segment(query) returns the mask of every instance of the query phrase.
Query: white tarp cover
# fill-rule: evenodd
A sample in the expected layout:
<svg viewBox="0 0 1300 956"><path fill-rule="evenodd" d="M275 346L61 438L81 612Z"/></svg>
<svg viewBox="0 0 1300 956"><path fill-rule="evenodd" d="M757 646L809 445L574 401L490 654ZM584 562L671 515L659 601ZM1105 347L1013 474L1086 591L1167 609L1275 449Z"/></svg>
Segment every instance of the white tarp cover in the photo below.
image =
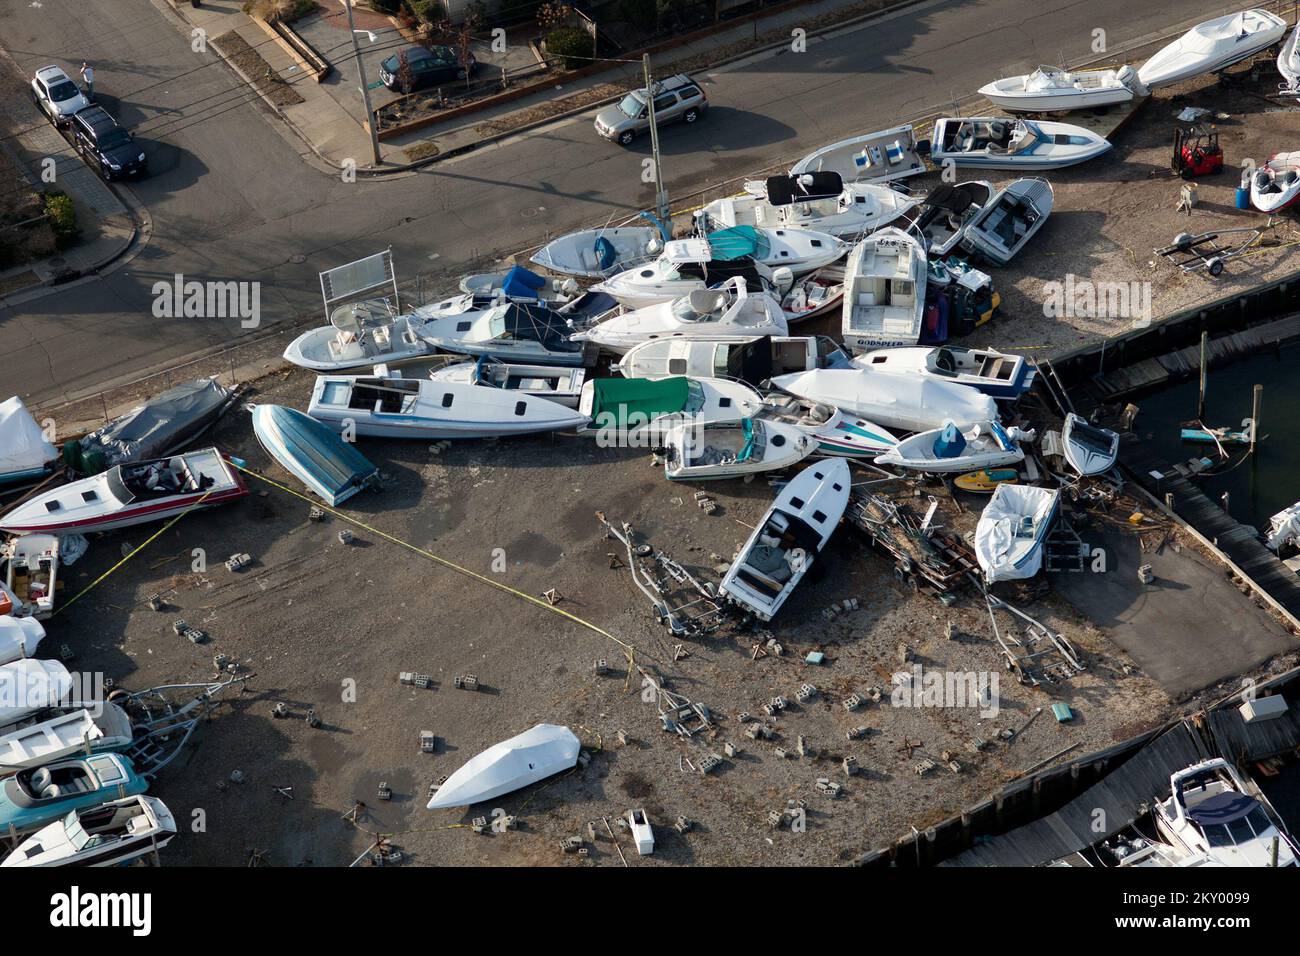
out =
<svg viewBox="0 0 1300 956"><path fill-rule="evenodd" d="M46 463L58 457L58 451L45 437L41 428L19 397L14 396L0 404L0 476L41 468Z"/></svg>
<svg viewBox="0 0 1300 956"><path fill-rule="evenodd" d="M1059 492L1030 486L1004 483L998 485L989 503L982 512L975 533L975 548L978 562L989 584L1000 581L1032 578L1040 571L1042 563L1042 546L1056 508Z"/></svg>
<svg viewBox="0 0 1300 956"><path fill-rule="evenodd" d="M1271 517L1269 535L1266 545L1275 552L1285 545L1295 543L1300 539L1300 503L1296 503Z"/></svg>
<svg viewBox="0 0 1300 956"><path fill-rule="evenodd" d="M566 727L547 724L539 724L517 736L493 746L473 757L442 784L426 806L431 809L465 806L506 794L574 766L580 752L580 740Z"/></svg>
<svg viewBox="0 0 1300 956"><path fill-rule="evenodd" d="M73 682L71 676L65 667L58 661L23 659L0 666L0 727L7 726L31 714L55 705L72 690Z"/></svg>
<svg viewBox="0 0 1300 956"><path fill-rule="evenodd" d="M0 615L0 664L9 663L33 655L40 642L46 635L42 624L31 617L16 618L9 615Z"/></svg>

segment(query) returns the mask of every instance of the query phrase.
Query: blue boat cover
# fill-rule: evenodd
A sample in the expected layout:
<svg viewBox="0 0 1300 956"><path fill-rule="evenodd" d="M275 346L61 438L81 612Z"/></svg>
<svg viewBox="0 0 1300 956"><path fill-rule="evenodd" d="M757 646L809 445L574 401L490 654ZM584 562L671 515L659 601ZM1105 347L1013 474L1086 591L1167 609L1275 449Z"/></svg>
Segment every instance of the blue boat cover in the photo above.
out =
<svg viewBox="0 0 1300 956"><path fill-rule="evenodd" d="M545 279L521 266L515 265L507 272L503 281L502 289L505 295L512 298L537 298L539 291L547 284Z"/></svg>
<svg viewBox="0 0 1300 956"><path fill-rule="evenodd" d="M1246 816L1257 806L1257 801L1248 795L1235 792L1223 792L1210 797L1193 807L1188 807L1187 816L1198 825L1226 824Z"/></svg>
<svg viewBox="0 0 1300 956"><path fill-rule="evenodd" d="M942 459L957 458L966 447L966 440L954 423L948 422L934 441L933 450L936 457Z"/></svg>
<svg viewBox="0 0 1300 956"><path fill-rule="evenodd" d="M377 475L378 469L351 444L345 441L333 429L297 410L275 405L259 406L268 410L266 426L273 431L290 460L281 462L332 505L339 503L352 495ZM267 450L275 453L269 444Z"/></svg>
<svg viewBox="0 0 1300 956"><path fill-rule="evenodd" d="M614 264L618 255L617 251L613 243L607 238L603 236L598 236L594 244L594 250L598 258L598 264L602 270L609 270Z"/></svg>
<svg viewBox="0 0 1300 956"><path fill-rule="evenodd" d="M719 261L729 261L747 257L762 259L770 253L770 245L765 237L753 226L741 225L711 233L707 236L713 258Z"/></svg>

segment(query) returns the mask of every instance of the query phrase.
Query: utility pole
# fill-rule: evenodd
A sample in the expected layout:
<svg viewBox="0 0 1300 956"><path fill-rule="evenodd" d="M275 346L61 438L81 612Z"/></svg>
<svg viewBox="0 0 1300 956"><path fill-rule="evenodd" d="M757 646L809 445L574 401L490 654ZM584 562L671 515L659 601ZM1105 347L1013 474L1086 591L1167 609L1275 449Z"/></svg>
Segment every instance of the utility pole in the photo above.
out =
<svg viewBox="0 0 1300 956"><path fill-rule="evenodd" d="M343 0L347 13L351 38L360 81L366 116L366 126L370 134L373 156L373 163L377 166L382 163L377 132L364 65L357 37L353 12L352 0Z"/></svg>
<svg viewBox="0 0 1300 956"><path fill-rule="evenodd" d="M643 55L643 70L647 100L652 152L656 190L656 213L662 223L667 224L669 220L668 197L663 181L654 99L650 67L650 57L648 53Z"/></svg>

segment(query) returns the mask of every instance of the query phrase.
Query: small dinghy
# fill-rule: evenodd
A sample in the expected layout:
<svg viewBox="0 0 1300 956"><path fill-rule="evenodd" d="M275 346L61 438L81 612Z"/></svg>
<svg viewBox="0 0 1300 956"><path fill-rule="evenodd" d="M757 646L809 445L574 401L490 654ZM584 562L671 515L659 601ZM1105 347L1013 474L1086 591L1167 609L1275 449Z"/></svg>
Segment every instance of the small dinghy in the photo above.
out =
<svg viewBox="0 0 1300 956"><path fill-rule="evenodd" d="M814 454L850 458L869 458L887 451L899 440L886 429L868 420L845 414L835 407L787 395L774 393L765 397L763 407L756 417L792 425L813 436L819 443Z"/></svg>
<svg viewBox="0 0 1300 956"><path fill-rule="evenodd" d="M927 254L920 241L908 233L891 227L876 232L855 246L846 265L845 293L842 310L842 336L846 347L855 353L883 346L914 346L918 342L924 320L926 283L928 279Z"/></svg>
<svg viewBox="0 0 1300 956"><path fill-rule="evenodd" d="M548 724L539 724L525 732L491 747L470 759L441 784L427 804L428 810L468 806L508 794L576 766L581 747L579 739L566 727Z"/></svg>
<svg viewBox="0 0 1300 956"><path fill-rule="evenodd" d="M905 125L842 140L814 151L792 166L790 176L798 176L805 173L832 172L837 174L846 182L859 181L886 182L926 172L925 164L918 153L913 126Z"/></svg>
<svg viewBox="0 0 1300 956"><path fill-rule="evenodd" d="M606 446L654 446L662 443L663 436L675 425L698 421L718 422L735 421L756 415L764 403L758 392L743 383L726 379L673 377L664 379L612 378L589 381L584 385L579 411L591 419L591 424L581 431L592 434Z"/></svg>
<svg viewBox="0 0 1300 956"><path fill-rule="evenodd" d="M778 300L766 291L751 292L744 278L737 277L728 280L719 288L698 289L678 299L615 315L572 337L575 342L591 342L608 351L621 354L644 342L665 338L749 339L764 335L787 336L788 326Z"/></svg>
<svg viewBox="0 0 1300 956"><path fill-rule="evenodd" d="M580 294L581 288L573 279L546 278L517 265L502 273L481 273L463 277L458 285L463 293L490 300L498 298L556 305L565 303Z"/></svg>
<svg viewBox="0 0 1300 956"><path fill-rule="evenodd" d="M977 560L987 583L1030 578L1038 573L1042 565L1044 542L1056 517L1060 491L1018 484L1000 483L978 521L975 533L975 548Z"/></svg>
<svg viewBox="0 0 1300 956"><path fill-rule="evenodd" d="M513 391L460 382L407 378L391 375L386 377L364 376L318 376L307 411L309 416L341 432L364 436L429 440L507 436L573 429L586 423L586 417L559 403Z"/></svg>
<svg viewBox="0 0 1300 956"><path fill-rule="evenodd" d="M0 529L14 534L78 532L83 534L122 528L142 523L168 519L193 509L208 508L245 496L249 493L234 465L214 447L154 460L118 465L101 474L62 486L31 498L0 518Z"/></svg>
<svg viewBox="0 0 1300 956"><path fill-rule="evenodd" d="M24 658L0 666L0 727L9 730L21 722L64 704L73 687L73 679L65 666L59 661Z"/></svg>
<svg viewBox="0 0 1300 956"><path fill-rule="evenodd" d="M1002 483L1016 481L1019 477L1019 471L1014 468L1003 468L976 471L966 474L960 475L953 479L953 484L959 489L967 492L981 494L990 494Z"/></svg>
<svg viewBox="0 0 1300 956"><path fill-rule="evenodd" d="M0 664L6 664L33 656L45 635L45 630L38 620L31 616L16 617L9 614L0 614Z"/></svg>
<svg viewBox="0 0 1300 956"><path fill-rule="evenodd" d="M1049 182L1039 178L1017 179L999 191L993 199L969 221L960 244L970 252L981 256L994 265L1005 266L1023 249L1042 227L1053 207L1053 191Z"/></svg>
<svg viewBox="0 0 1300 956"><path fill-rule="evenodd" d="M1268 213L1276 213L1293 205L1300 197L1300 150L1274 154L1268 162L1257 168L1251 180L1250 191L1251 203L1257 210Z"/></svg>
<svg viewBox="0 0 1300 956"><path fill-rule="evenodd" d="M994 104L1009 111L1042 113L1089 109L1132 102L1137 91L1146 94L1135 69L1127 65L1117 69L1103 69L1071 71L1051 66L1040 66L1031 73L997 80L983 86L978 92Z"/></svg>
<svg viewBox="0 0 1300 956"><path fill-rule="evenodd" d="M1283 46L1277 59L1277 67L1285 82L1279 86L1279 92L1283 94L1300 96L1300 23L1298 23Z"/></svg>
<svg viewBox="0 0 1300 956"><path fill-rule="evenodd" d="M625 226L587 230L568 234L551 241L532 256L530 261L553 272L565 275L599 279L630 267L658 255L669 236L666 230L650 226Z"/></svg>
<svg viewBox="0 0 1300 956"><path fill-rule="evenodd" d="M139 794L93 807L73 810L62 819L47 825L26 839L0 863L0 867L117 866L164 848L178 832L175 820L165 804L157 798Z"/></svg>
<svg viewBox="0 0 1300 956"><path fill-rule="evenodd" d="M378 480L378 468L328 426L297 410L277 405L255 405L251 411L254 431L262 447L287 470L301 481L314 493L332 507L336 507L366 487L374 486Z"/></svg>
<svg viewBox="0 0 1300 956"><path fill-rule="evenodd" d="M1061 434L1064 456L1072 468L1082 477L1105 473L1115 465L1120 445L1119 435L1113 431L1095 426L1077 414L1068 413Z"/></svg>
<svg viewBox="0 0 1300 956"><path fill-rule="evenodd" d="M848 359L832 339L824 336L785 337L781 336L763 336L737 340L716 338L700 339L681 338L657 339L634 346L610 369L628 378L660 378L679 375L695 377L727 377L758 385L776 375L838 365L847 366Z"/></svg>
<svg viewBox="0 0 1300 956"><path fill-rule="evenodd" d="M902 375L858 368L846 369L822 369L776 377L771 383L783 391L812 401L833 406L848 414L860 416L889 428L917 432L941 427L950 420L962 429L980 422L995 421L999 418L995 399L968 386L917 375Z"/></svg>
<svg viewBox="0 0 1300 956"><path fill-rule="evenodd" d="M285 360L295 365L320 372L342 371L382 363L395 364L431 355L436 349L420 337L421 320L412 314L397 314L392 300L385 298L349 303L334 309L330 316L331 325L308 330L289 343L283 354ZM463 312L476 310L475 299L470 295L460 295L438 305Z"/></svg>
<svg viewBox="0 0 1300 956"><path fill-rule="evenodd" d="M772 279L776 294L780 296L782 309L789 325L832 313L840 308L845 290L845 272L843 264L832 264L809 274L796 278L787 270L780 268L773 270Z"/></svg>
<svg viewBox="0 0 1300 956"><path fill-rule="evenodd" d="M148 780L136 771L130 759L123 755L106 753L87 757L68 758L38 767L21 771L0 782L0 830L22 834L33 832L75 810L98 806L108 801L144 793L148 787Z"/></svg>
<svg viewBox="0 0 1300 956"><path fill-rule="evenodd" d="M1199 23L1177 40L1161 49L1138 69L1138 80L1150 90L1175 84L1202 74L1220 71L1265 49L1282 39L1287 29L1287 23L1275 14L1259 9L1251 9Z"/></svg>
<svg viewBox="0 0 1300 956"><path fill-rule="evenodd" d="M704 480L721 479L784 469L796 464L813 453L817 447L816 439L794 426L759 418L746 418L736 422L699 422L675 426L665 437L664 471L669 480Z"/></svg>
<svg viewBox="0 0 1300 956"><path fill-rule="evenodd" d="M849 467L844 458L822 460L805 468L784 487L727 572L719 588L720 595L764 621L769 621L776 615L808 570L835 530L848 504L851 479Z"/></svg>
<svg viewBox="0 0 1300 956"><path fill-rule="evenodd" d="M26 607L35 618L43 620L51 616L54 610L60 553L60 536L56 534L27 534L12 538L8 544L0 549L0 556L7 557L6 586Z"/></svg>
<svg viewBox="0 0 1300 956"><path fill-rule="evenodd" d="M538 397L569 407L577 407L586 373L584 369L534 365L526 365L502 362L488 356L482 356L473 362L460 362L430 371L429 378L436 382L455 382L501 389L514 394Z"/></svg>
<svg viewBox="0 0 1300 956"><path fill-rule="evenodd" d="M837 172L812 172L794 176L774 176L758 182L756 194L748 191L751 184L746 183L746 193L710 202L696 217L720 227L747 226L793 229L809 229L843 238L862 236L891 223L917 206L917 199L890 187L867 182L845 183Z"/></svg>
<svg viewBox="0 0 1300 956"><path fill-rule="evenodd" d="M472 315L434 319L423 324L419 333L426 343L440 350L476 356L489 355L506 361L573 366L586 365L586 351L582 342L570 340L575 327L569 317L549 307L518 302L506 302Z"/></svg>
<svg viewBox="0 0 1300 956"><path fill-rule="evenodd" d="M991 183L984 181L971 181L959 184L939 184L925 197L920 215L914 220L913 229L921 235L928 253L932 258L941 258L956 249L964 235L967 224L989 204L996 192Z"/></svg>
<svg viewBox="0 0 1300 956"><path fill-rule="evenodd" d="M47 438L44 431L31 414L20 397L14 396L0 403L0 485L39 479L51 473L60 453Z"/></svg>
<svg viewBox="0 0 1300 956"><path fill-rule="evenodd" d="M935 123L931 153L932 161L942 166L948 160L960 167L1041 170L1061 168L1090 160L1107 152L1112 146L1106 139L1082 127L1056 122L995 117L976 118L941 118Z"/></svg>
<svg viewBox="0 0 1300 956"><path fill-rule="evenodd" d="M952 346L881 349L852 358L852 364L859 367L892 373L923 376L970 386L998 400L1014 400L1030 390L1037 372L1023 357L990 349L972 349Z"/></svg>
<svg viewBox="0 0 1300 956"><path fill-rule="evenodd" d="M1015 428L1005 429L997 422L979 423L964 431L949 423L939 429L918 433L900 441L895 447L875 458L875 464L897 467L932 474L951 474L1018 464L1025 459L1019 441L1033 441L1034 432Z"/></svg>

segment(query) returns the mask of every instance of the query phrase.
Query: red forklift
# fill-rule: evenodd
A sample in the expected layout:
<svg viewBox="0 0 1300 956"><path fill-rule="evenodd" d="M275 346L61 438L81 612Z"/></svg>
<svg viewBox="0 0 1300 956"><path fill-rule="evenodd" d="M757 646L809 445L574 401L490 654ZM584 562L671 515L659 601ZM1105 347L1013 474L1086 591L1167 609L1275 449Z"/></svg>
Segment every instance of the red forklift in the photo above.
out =
<svg viewBox="0 0 1300 956"><path fill-rule="evenodd" d="M1218 173L1222 170L1224 163L1223 152L1219 144L1219 136L1217 132L1211 132L1202 126L1197 127L1179 127L1175 129L1174 144L1172 159L1172 170L1185 180Z"/></svg>

